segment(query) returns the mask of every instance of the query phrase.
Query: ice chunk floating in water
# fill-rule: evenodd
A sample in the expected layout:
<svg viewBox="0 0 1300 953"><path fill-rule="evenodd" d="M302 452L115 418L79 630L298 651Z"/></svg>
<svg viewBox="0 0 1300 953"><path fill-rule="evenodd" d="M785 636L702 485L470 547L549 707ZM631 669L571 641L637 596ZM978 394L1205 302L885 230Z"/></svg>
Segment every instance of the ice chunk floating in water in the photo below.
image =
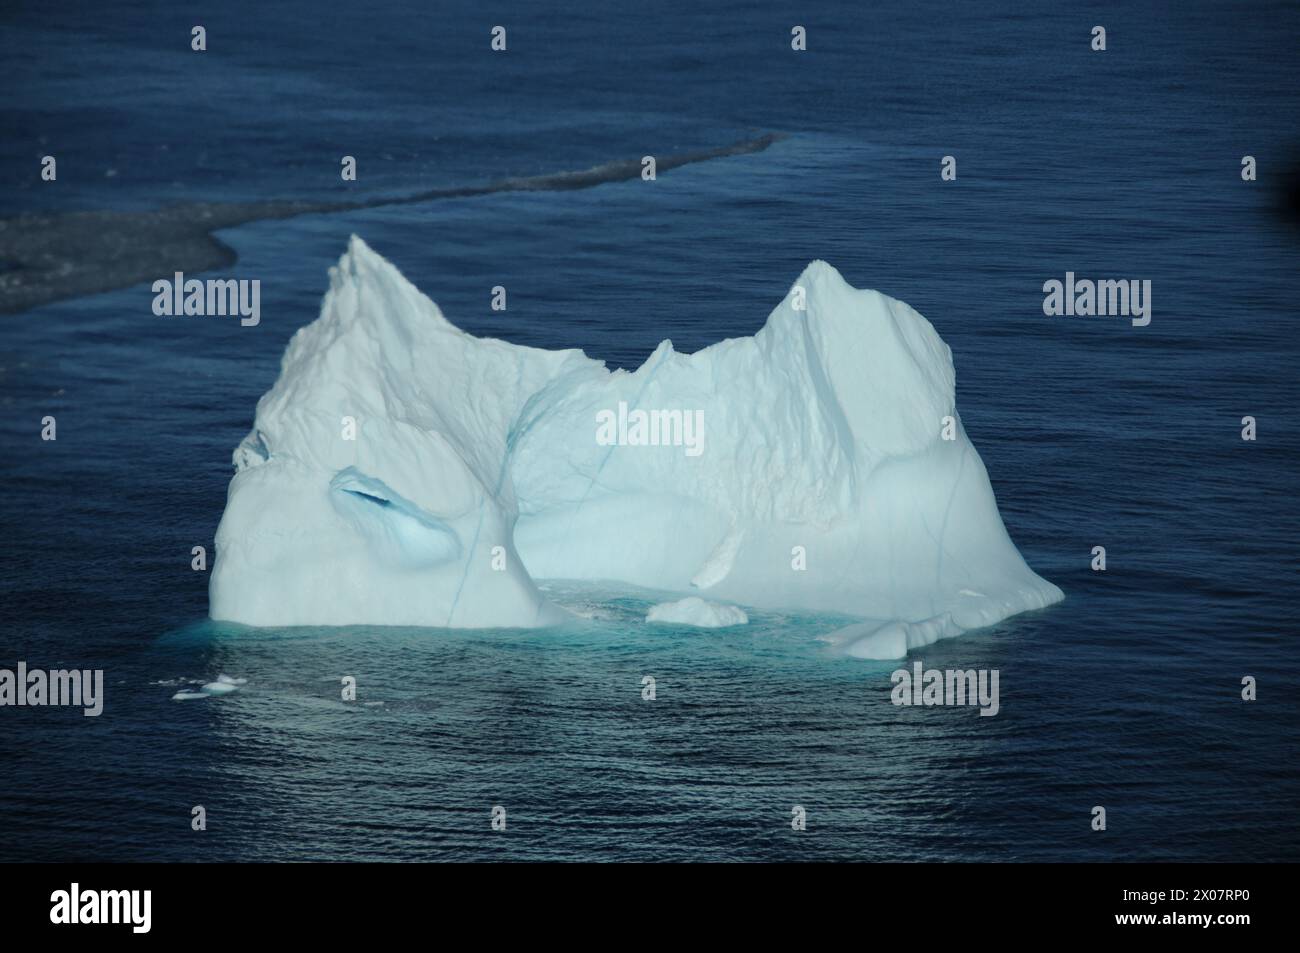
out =
<svg viewBox="0 0 1300 953"><path fill-rule="evenodd" d="M661 603L651 607L646 617L647 622L663 622L707 628L717 628L748 624L748 615L739 607L705 601L699 597L692 596L673 602Z"/></svg>
<svg viewBox="0 0 1300 953"><path fill-rule="evenodd" d="M234 452L235 473L217 536L209 603L212 617L260 626L372 624L471 627L547 625L568 617L540 593L534 579L610 580L748 606L838 612L864 620L834 636L849 654L898 658L910 648L1058 601L1062 592L1029 570L1004 529L983 464L956 418L952 354L925 317L878 292L853 289L824 261L810 264L758 333L683 356L665 340L637 371L612 370L578 350L546 351L473 336L458 329L387 261L354 237L331 277L320 317L294 334L277 383L258 403L253 429ZM674 436L674 423L688 417L701 426L690 455ZM625 422L656 411L653 446ZM942 439L944 417L954 417L952 440Z"/></svg>
<svg viewBox="0 0 1300 953"><path fill-rule="evenodd" d="M204 684L201 688L201 692L210 695L224 695L233 692L246 683L248 679L235 678L222 674L215 681Z"/></svg>
<svg viewBox="0 0 1300 953"><path fill-rule="evenodd" d="M233 678L222 673L215 681L204 683L198 691L183 689L172 696L172 700L176 701L205 699L215 696L221 696L237 691L239 687L247 683L247 678Z"/></svg>

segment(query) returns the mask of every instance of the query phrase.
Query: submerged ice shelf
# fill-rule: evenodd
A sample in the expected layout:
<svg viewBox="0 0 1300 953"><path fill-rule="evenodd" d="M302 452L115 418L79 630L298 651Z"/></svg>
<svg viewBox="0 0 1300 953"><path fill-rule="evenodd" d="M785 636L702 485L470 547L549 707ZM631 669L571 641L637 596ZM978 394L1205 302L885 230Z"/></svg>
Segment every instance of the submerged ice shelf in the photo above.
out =
<svg viewBox="0 0 1300 953"><path fill-rule="evenodd" d="M865 620L833 635L849 654L881 659L1063 598L1059 589L1030 571L1004 529L986 473L956 414L951 353L927 320L902 302L851 286L826 262L810 263L758 333L682 355L665 340L637 371L611 370L577 350L546 351L473 336L456 328L397 269L354 236L331 277L320 317L292 337L276 384L258 403L253 429L234 452L235 474L218 532L210 592L211 617L259 626L377 624L453 627L540 626L569 617L540 593L534 579L610 580L750 607L831 611Z"/></svg>

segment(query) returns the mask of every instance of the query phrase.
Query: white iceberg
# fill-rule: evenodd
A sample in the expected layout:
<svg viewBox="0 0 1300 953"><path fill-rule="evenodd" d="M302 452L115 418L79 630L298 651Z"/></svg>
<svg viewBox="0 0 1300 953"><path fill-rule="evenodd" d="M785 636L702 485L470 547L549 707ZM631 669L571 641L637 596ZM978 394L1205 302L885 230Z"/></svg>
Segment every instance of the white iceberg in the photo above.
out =
<svg viewBox="0 0 1300 953"><path fill-rule="evenodd" d="M646 622L672 623L707 628L727 627L748 624L748 615L740 607L710 602L695 595L676 601L657 604L651 607L646 616Z"/></svg>
<svg viewBox="0 0 1300 953"><path fill-rule="evenodd" d="M1030 571L1004 529L983 464L956 417L952 354L925 317L878 292L853 289L824 261L810 264L759 332L684 356L665 340L637 371L611 370L577 350L546 351L473 336L458 329L390 264L354 236L331 277L320 317L294 334L275 385L258 403L253 429L234 452L235 474L218 532L210 592L211 617L259 626L373 624L464 627L539 626L569 617L541 594L534 579L604 580L759 607L834 612L865 620L842 644L895 652L1059 601L1062 592ZM699 422L694 449L684 444L682 422Z"/></svg>
<svg viewBox="0 0 1300 953"><path fill-rule="evenodd" d="M240 686L245 685L248 679L240 678L233 678L221 673L215 681L202 685L200 691L207 695L224 695L237 691Z"/></svg>

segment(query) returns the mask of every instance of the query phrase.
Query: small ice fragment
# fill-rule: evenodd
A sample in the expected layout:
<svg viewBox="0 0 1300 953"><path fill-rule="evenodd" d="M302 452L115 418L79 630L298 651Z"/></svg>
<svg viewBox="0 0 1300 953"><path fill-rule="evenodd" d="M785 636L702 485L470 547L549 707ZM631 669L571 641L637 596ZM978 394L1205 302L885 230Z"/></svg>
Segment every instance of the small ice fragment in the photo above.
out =
<svg viewBox="0 0 1300 953"><path fill-rule="evenodd" d="M215 681L207 683L202 686L201 691L209 695L223 695L231 693L238 689L237 685L229 682Z"/></svg>
<svg viewBox="0 0 1300 953"><path fill-rule="evenodd" d="M678 601L658 604L651 608L646 617L646 622L665 622L709 628L724 627L747 624L749 620L747 614L739 607L710 602L699 597L691 596Z"/></svg>

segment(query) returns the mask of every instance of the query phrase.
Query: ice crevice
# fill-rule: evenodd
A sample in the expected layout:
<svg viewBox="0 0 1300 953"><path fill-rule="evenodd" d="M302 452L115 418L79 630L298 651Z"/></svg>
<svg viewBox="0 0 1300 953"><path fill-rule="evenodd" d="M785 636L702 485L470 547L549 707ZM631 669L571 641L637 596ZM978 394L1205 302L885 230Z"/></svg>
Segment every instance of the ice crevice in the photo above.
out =
<svg viewBox="0 0 1300 953"><path fill-rule="evenodd" d="M758 332L681 355L666 341L636 370L614 370L576 350L548 351L465 334L387 261L354 236L331 277L319 317L292 336L275 385L258 403L250 434L238 445L210 583L210 615L255 626L366 624L477 627L545 626L571 618L538 589L537 579L587 580L680 594L660 615L711 622L737 617L713 606L835 613L862 620L831 635L847 654L884 658L1060 600L1061 591L1028 568L1004 529L983 463L960 425L953 440L941 438L943 417L957 415L952 355L929 321L902 302L851 286L826 262L810 263ZM682 445L600 445L596 417L620 405L701 415L703 452L689 456ZM361 422L355 440L341 439L337 421L350 414ZM708 604L685 601L706 589Z"/></svg>

